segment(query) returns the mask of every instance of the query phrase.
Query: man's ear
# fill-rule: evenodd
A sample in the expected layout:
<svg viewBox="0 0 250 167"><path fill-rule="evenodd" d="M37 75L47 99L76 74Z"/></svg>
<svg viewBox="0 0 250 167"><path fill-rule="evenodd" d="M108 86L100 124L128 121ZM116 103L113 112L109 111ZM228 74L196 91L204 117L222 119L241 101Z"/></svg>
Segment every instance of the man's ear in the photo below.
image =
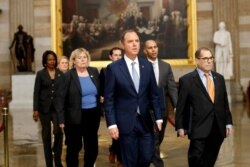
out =
<svg viewBox="0 0 250 167"><path fill-rule="evenodd" d="M112 56L110 55L109 54L109 59L112 60Z"/></svg>
<svg viewBox="0 0 250 167"><path fill-rule="evenodd" d="M120 49L121 47L124 51L124 46L121 40L119 41Z"/></svg>
<svg viewBox="0 0 250 167"><path fill-rule="evenodd" d="M195 64L197 68L198 66L198 60L199 59L195 58Z"/></svg>

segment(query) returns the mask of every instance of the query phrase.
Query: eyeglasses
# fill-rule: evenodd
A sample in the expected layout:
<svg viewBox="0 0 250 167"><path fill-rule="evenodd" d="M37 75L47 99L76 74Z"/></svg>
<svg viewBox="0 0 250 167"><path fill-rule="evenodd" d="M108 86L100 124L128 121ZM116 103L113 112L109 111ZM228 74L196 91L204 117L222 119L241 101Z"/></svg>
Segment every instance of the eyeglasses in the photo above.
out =
<svg viewBox="0 0 250 167"><path fill-rule="evenodd" d="M200 59L207 62L210 61L214 61L214 57L213 56L211 57L206 57L198 58L196 59Z"/></svg>

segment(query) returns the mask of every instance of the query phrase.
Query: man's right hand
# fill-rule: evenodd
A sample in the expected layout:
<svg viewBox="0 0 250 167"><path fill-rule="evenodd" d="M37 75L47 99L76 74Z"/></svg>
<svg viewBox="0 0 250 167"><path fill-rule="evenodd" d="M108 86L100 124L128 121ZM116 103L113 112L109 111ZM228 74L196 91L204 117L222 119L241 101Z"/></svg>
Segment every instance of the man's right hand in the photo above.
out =
<svg viewBox="0 0 250 167"><path fill-rule="evenodd" d="M177 136L180 137L185 137L186 134L185 133L184 129L179 129L177 132Z"/></svg>
<svg viewBox="0 0 250 167"><path fill-rule="evenodd" d="M60 125L59 123L59 126L62 130L65 126L62 122Z"/></svg>
<svg viewBox="0 0 250 167"><path fill-rule="evenodd" d="M119 131L117 127L113 128L111 128L109 129L109 133L112 138L116 140L119 138Z"/></svg>
<svg viewBox="0 0 250 167"><path fill-rule="evenodd" d="M38 121L39 117L39 112L38 111L34 111L33 114L33 119L36 123Z"/></svg>

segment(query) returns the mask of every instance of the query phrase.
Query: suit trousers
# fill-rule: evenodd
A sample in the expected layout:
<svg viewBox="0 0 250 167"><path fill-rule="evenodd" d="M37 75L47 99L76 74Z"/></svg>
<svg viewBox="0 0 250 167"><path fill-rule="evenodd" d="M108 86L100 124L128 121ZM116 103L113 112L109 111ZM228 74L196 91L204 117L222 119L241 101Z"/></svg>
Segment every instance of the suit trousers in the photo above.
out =
<svg viewBox="0 0 250 167"><path fill-rule="evenodd" d="M110 147L110 150L109 151L114 153L115 155L116 153L117 159L120 163L121 161L122 163L121 153L119 144L119 140L112 139L112 143Z"/></svg>
<svg viewBox="0 0 250 167"><path fill-rule="evenodd" d="M62 167L61 160L62 148L63 138L63 134L59 126L58 127L57 115L55 111L54 112L53 107L51 107L52 109L50 110L51 112L45 114L43 113L39 113L39 116L42 128L42 138L44 150L44 152L46 164L47 167L53 167L53 157L52 150L54 154L54 158L55 166L58 167ZM53 148L51 147L52 143L51 128L51 121L53 124L53 131L54 139Z"/></svg>
<svg viewBox="0 0 250 167"><path fill-rule="evenodd" d="M91 109L82 109L81 112L81 123L79 124L72 124L66 123L65 127L66 143L67 147L66 156L66 162L68 167L78 167L79 163L78 157L81 150L83 144L84 150L84 167L93 167L95 163L98 153L98 131L100 123L100 112L97 108L93 108Z"/></svg>
<svg viewBox="0 0 250 167"><path fill-rule="evenodd" d="M160 146L164 138L166 126L167 126L167 117L163 117L162 130L160 131L155 131L154 135L155 141L155 149L153 158L152 163L153 163L155 167L164 167L164 163L160 156Z"/></svg>
<svg viewBox="0 0 250 167"><path fill-rule="evenodd" d="M127 134L120 134L120 136L119 141L121 150L123 167L149 167L152 160L153 155L154 151L154 138L153 131L149 131L149 130L145 125L140 115L137 115L135 126L131 133Z"/></svg>
<svg viewBox="0 0 250 167"><path fill-rule="evenodd" d="M190 140L190 144L188 152L188 159L189 167L214 167L221 145L224 139L224 137L220 134L218 126L216 120L214 120L213 123L213 125L210 133L208 137L199 139L192 139Z"/></svg>

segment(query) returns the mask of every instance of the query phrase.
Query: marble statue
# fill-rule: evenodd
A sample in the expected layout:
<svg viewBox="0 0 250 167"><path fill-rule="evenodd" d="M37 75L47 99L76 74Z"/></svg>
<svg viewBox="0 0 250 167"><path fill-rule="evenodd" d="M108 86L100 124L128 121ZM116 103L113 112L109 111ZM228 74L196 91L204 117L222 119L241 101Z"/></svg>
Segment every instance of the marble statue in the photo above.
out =
<svg viewBox="0 0 250 167"><path fill-rule="evenodd" d="M219 23L219 29L215 32L213 37L213 41L215 45L215 55L216 71L224 76L225 79L229 79L233 77L233 55L231 37L230 32L226 30L226 28L225 21L224 23L223 21Z"/></svg>
<svg viewBox="0 0 250 167"><path fill-rule="evenodd" d="M19 72L30 71L32 71L32 67L31 65L34 60L34 55L35 49L33 43L33 37L25 32L23 30L23 26L21 25L18 26L18 30L14 35L14 37L12 42L9 48L11 53L12 53L12 48L15 44L15 54L16 58L18 61L17 68Z"/></svg>

